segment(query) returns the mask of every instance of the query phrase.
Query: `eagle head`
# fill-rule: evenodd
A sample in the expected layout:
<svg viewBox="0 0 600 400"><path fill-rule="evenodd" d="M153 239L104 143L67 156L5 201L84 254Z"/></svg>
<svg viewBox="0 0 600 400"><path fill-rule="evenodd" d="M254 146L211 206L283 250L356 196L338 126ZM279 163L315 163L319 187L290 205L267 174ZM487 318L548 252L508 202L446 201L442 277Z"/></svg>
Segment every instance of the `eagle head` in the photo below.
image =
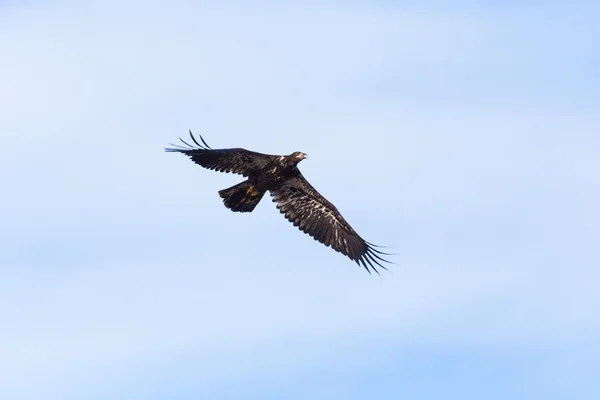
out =
<svg viewBox="0 0 600 400"><path fill-rule="evenodd" d="M295 152L290 155L290 159L291 158L298 161L297 162L301 161L307 158L308 157L307 154L300 152Z"/></svg>
<svg viewBox="0 0 600 400"><path fill-rule="evenodd" d="M281 160L282 164L286 166L287 167L296 167L299 162L307 158L307 154L300 152L294 152L287 156L282 156Z"/></svg>

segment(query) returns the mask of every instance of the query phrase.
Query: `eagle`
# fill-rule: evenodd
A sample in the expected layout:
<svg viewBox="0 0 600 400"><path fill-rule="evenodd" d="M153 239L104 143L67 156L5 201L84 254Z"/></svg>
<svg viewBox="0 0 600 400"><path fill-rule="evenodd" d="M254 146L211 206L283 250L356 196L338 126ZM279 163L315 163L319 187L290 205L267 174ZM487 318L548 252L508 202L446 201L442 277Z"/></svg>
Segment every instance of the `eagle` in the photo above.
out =
<svg viewBox="0 0 600 400"><path fill-rule="evenodd" d="M336 207L311 186L298 169L298 163L307 158L307 154L297 151L287 155L270 155L247 150L242 148L212 149L199 134L200 143L189 130L192 145L180 138L183 145L170 144L173 148L166 148L165 152L176 152L185 154L195 163L207 169L221 172L239 174L249 179L218 192L226 207L235 212L252 212L268 190L281 213L295 226L316 240L351 259L371 273L370 269L379 274L376 266L388 270L382 263L392 263L382 257L389 254L376 249L377 245L368 242L359 235L342 216Z"/></svg>

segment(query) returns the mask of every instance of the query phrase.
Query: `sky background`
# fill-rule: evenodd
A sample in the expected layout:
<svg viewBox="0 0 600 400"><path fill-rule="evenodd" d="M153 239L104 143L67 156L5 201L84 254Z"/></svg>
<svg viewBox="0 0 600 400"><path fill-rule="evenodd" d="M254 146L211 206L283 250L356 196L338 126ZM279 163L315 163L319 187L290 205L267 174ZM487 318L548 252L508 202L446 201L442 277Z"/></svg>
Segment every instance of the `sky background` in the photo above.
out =
<svg viewBox="0 0 600 400"><path fill-rule="evenodd" d="M599 399L600 263L600 6L595 2L356 1L258 2L55 1L0 2L0 398L5 399L549 399ZM366 240L389 247L396 265L376 276L309 238L286 221L267 196L252 214L232 213L224 207L216 191L238 183L242 177L203 170L183 156L162 151L190 128L215 148L238 147L274 154L305 151L310 157L299 165L306 178L327 197Z"/></svg>

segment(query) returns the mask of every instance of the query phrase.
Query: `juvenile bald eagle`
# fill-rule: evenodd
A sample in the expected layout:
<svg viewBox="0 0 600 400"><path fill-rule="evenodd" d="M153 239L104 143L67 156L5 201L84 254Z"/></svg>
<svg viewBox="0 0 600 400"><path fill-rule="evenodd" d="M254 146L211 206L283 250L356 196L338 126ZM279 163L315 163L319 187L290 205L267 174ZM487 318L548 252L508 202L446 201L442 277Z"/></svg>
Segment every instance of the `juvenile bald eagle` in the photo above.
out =
<svg viewBox="0 0 600 400"><path fill-rule="evenodd" d="M205 168L222 172L241 174L249 179L232 187L218 192L226 207L237 212L252 212L268 190L280 211L295 226L318 241L351 259L371 273L369 267L378 273L375 265L385 269L381 262L390 263L380 255L389 255L374 248L379 247L364 240L358 234L346 221L333 204L323 197L310 185L297 168L298 163L307 158L306 154L298 151L286 156L267 155L239 148L223 149L211 149L200 135L200 144L190 131L190 138L196 146L191 145L180 138L184 146L171 144L174 148L166 148L166 152L179 152L188 156L197 164Z"/></svg>

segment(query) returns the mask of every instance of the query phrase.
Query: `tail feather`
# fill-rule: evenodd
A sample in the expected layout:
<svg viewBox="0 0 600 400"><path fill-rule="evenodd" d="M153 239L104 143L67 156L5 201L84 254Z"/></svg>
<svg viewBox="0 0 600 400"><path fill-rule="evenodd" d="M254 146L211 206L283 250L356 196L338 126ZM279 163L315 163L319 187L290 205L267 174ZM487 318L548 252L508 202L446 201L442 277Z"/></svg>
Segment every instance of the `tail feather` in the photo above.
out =
<svg viewBox="0 0 600 400"><path fill-rule="evenodd" d="M219 195L223 200L225 206L235 212L251 212L261 200L265 193L264 191L260 191L255 188L255 186L248 181L244 181L234 186L219 191Z"/></svg>

